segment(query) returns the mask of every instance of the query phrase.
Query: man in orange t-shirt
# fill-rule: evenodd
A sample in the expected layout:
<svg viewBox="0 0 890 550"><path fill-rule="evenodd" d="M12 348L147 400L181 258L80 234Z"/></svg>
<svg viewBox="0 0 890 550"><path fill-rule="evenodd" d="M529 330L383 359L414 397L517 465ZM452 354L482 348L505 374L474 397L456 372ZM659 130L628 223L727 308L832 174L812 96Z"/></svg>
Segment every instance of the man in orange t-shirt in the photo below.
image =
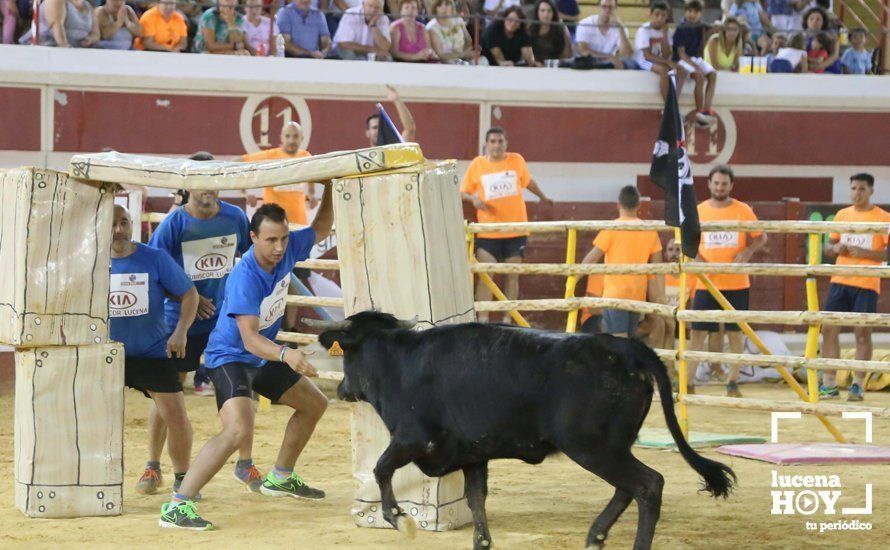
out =
<svg viewBox="0 0 890 550"><path fill-rule="evenodd" d="M144 50L179 53L187 50L188 40L188 31L185 19L176 9L176 2L172 0L161 0L158 4L145 12L139 20L142 30L141 37L136 38L134 48Z"/></svg>
<svg viewBox="0 0 890 550"><path fill-rule="evenodd" d="M495 127L488 130L485 139L485 154L474 159L468 169L461 186L461 193L464 200L473 204L477 211L478 223L528 222L523 190L527 189L546 203L552 204L552 200L545 195L531 176L522 156L517 153L508 153L506 135L504 129ZM476 259L483 263L507 262L521 264L527 242L527 233L485 233L476 235ZM507 275L504 292L508 299L515 300L518 295L518 275ZM491 299L491 292L480 279L476 289L476 301L486 301ZM488 321L488 314L481 311L478 315L480 321Z"/></svg>
<svg viewBox="0 0 890 550"><path fill-rule="evenodd" d="M732 198L730 194L734 183L734 173L729 166L717 165L709 172L708 185L711 197L697 206L700 222L733 221L756 221L757 217L748 205ZM746 263L766 244L767 236L760 232L745 232L719 231L703 233L699 250L698 260L711 263ZM736 310L749 310L750 281L747 274L708 274L709 278ZM692 322L691 327L691 350L704 351L705 339L708 333L720 331L719 322ZM692 310L721 310L722 308L706 289L700 288L695 292ZM728 335L730 353L744 353L744 338L737 323L726 323L725 328ZM728 397L742 397L738 387L739 365L729 367L729 378L726 389ZM688 388L694 392L694 379L697 363L689 360L688 377Z"/></svg>
<svg viewBox="0 0 890 550"><path fill-rule="evenodd" d="M302 184L303 183L273 187L267 187L263 189L263 203L275 203L284 208L289 222L302 225L308 225L306 206L307 196L304 186L308 186L308 192L310 203L310 208L314 208L317 202L314 195L314 183ZM242 160L246 162L257 161L265 161L300 158L312 156L308 151L298 149L303 139L301 126L296 122L291 121L283 126L280 137L281 147L243 155ZM257 200L254 195L247 193L247 204L252 207L256 205Z"/></svg>
<svg viewBox="0 0 890 550"><path fill-rule="evenodd" d="M863 277L835 276L830 279L829 291L823 311L842 312L876 313L881 281L878 277ZM825 256L837 258L836 265L879 265L887 259L888 234L844 234L832 233L824 249ZM852 205L839 211L833 220L837 222L871 222L890 223L890 213L871 203L874 187L874 178L871 174L861 173L852 176L850 180L850 193ZM822 329L823 339L822 358L840 358L839 327L826 325ZM870 327L854 327L857 360L871 360L873 351ZM823 371L819 399L831 399L839 397L835 371ZM848 401L862 401L865 387L866 372L856 371L849 390Z"/></svg>
<svg viewBox="0 0 890 550"><path fill-rule="evenodd" d="M589 264L604 260L606 265L615 264L633 264L660 263L662 246L656 231L630 231L604 230L599 233L593 242L594 247L585 257L582 263ZM648 275L616 275L606 274L604 278L603 297L639 301L647 301ZM604 309L603 314L603 332L618 336L625 337L635 335L640 317L638 313L617 309ZM618 221L639 221L638 212L640 197L635 186L626 186L620 190L618 204L619 216ZM664 280L662 275L656 275L652 301L660 303L664 301Z"/></svg>

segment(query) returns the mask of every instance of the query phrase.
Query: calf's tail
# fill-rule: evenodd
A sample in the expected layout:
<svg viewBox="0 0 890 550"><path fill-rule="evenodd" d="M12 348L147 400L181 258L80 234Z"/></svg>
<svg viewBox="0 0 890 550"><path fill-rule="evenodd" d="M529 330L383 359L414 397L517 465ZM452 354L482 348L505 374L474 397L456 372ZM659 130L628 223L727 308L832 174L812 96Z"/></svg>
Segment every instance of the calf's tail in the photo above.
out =
<svg viewBox="0 0 890 550"><path fill-rule="evenodd" d="M665 365L651 348L639 341L639 346L643 351L645 368L651 373L655 380L667 426L681 454L686 461L704 480L704 489L715 497L728 497L736 481L736 476L731 468L722 463L705 458L692 449L683 435L674 410L674 402L670 379Z"/></svg>

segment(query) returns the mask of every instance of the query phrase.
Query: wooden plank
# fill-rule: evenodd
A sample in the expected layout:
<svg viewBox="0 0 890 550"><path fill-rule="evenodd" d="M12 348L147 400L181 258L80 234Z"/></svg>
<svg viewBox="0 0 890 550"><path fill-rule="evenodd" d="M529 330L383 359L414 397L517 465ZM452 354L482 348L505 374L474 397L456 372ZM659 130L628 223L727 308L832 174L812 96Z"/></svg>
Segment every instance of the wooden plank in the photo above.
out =
<svg viewBox="0 0 890 550"><path fill-rule="evenodd" d="M370 309L391 313L401 318L419 317L421 328L428 328L436 324L464 322L474 319L472 288L469 279L469 264L464 244L463 220L453 163L443 163L380 175L334 180L335 216L338 232L338 252L346 315ZM397 471L393 480L394 491L402 507L408 511L422 530L445 530L459 527L472 521L464 495L462 474L456 473L440 478L427 478L412 464ZM387 429L371 406L365 403L354 405L352 417L353 473L357 489L351 512L358 526L389 527L381 516L379 491L373 475L374 465L391 438Z"/></svg>
<svg viewBox="0 0 890 550"><path fill-rule="evenodd" d="M758 221L706 222L701 224L702 231L759 231L771 233L825 233L836 232L869 234L886 233L890 230L890 224L884 223L854 222L833 222L766 220ZM469 228L470 233L513 232L521 231L535 233L564 232L571 228L580 231L598 231L606 229L633 231L656 231L671 232L675 229L667 226L664 222L646 220L637 222L610 220L598 220L596 221L566 221L507 223L470 223Z"/></svg>
<svg viewBox="0 0 890 550"><path fill-rule="evenodd" d="M15 352L16 370L15 431L14 443L16 496L16 506L27 515L35 517L77 517L91 515L116 515L121 513L121 491L123 480L123 415L124 350L120 343L76 347L66 346L20 349Z"/></svg>
<svg viewBox="0 0 890 550"><path fill-rule="evenodd" d="M4 283L0 288L0 343L19 346L82 345L101 343L107 340L107 306L113 197L114 185L76 180L56 171L27 168L7 171L2 180L2 203L0 207L0 262Z"/></svg>
<svg viewBox="0 0 890 550"><path fill-rule="evenodd" d="M687 395L682 399L689 405L695 405L710 406L745 410L787 412L799 412L807 414L818 414L830 416L840 416L845 412L869 412L878 417L890 417L890 408L858 406L842 404L795 402L766 400L760 399L723 397L700 395Z"/></svg>
<svg viewBox="0 0 890 550"><path fill-rule="evenodd" d="M199 161L118 153L114 152L74 155L70 161L69 170L74 177L126 184L178 189L210 189L214 190L247 189L326 180L358 174L370 173L415 165L423 162L423 156L418 144L406 143L349 151L339 151L310 157L263 162Z"/></svg>

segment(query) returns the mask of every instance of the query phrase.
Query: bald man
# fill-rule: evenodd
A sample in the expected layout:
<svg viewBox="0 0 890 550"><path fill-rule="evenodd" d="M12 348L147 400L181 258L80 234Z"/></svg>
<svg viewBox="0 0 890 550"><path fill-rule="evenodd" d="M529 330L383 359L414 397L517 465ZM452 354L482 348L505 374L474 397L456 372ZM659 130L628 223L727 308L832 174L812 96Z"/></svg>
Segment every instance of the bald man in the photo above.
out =
<svg viewBox="0 0 890 550"><path fill-rule="evenodd" d="M164 251L132 241L132 221L128 211L120 205L115 205L111 251L111 273L109 302L110 334L113 340L123 343L125 348L125 384L152 399L168 430L168 449L175 477L174 488L179 486L189 466L192 441L192 430L185 408L182 385L174 358L184 358L188 331L196 316L199 299L195 286L183 269ZM148 494L155 492L161 481L160 462L161 446L150 445L146 470L136 486L137 492ZM175 329L168 335L164 307L165 296L171 296L181 304Z"/></svg>
<svg viewBox="0 0 890 550"><path fill-rule="evenodd" d="M285 211L290 222L302 225L308 225L306 206L307 192L311 208L315 208L317 201L314 196L315 190L314 183L301 183L274 187L267 187L263 189L263 200L265 204L275 203L281 206ZM282 130L280 138L280 147L243 155L242 160L246 162L265 161L308 157L312 155L308 152L299 148L303 140L303 134L302 127L296 122L292 121L285 124ZM252 207L256 206L257 199L253 194L247 193L247 204Z"/></svg>

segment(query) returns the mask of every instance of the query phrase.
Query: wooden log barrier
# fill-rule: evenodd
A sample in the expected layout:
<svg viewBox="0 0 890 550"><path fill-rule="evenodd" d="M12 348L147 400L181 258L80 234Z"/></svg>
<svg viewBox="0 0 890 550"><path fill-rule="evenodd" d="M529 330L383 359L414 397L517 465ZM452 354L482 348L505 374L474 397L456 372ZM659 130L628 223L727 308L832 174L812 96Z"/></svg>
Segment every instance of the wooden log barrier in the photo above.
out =
<svg viewBox="0 0 890 550"><path fill-rule="evenodd" d="M807 414L818 414L828 416L840 416L845 412L869 412L878 417L890 418L890 408L880 407L871 407L822 402L818 403L781 401L771 400L701 395L696 394L683 396L683 401L688 405L713 406L743 410L789 412L799 412Z"/></svg>
<svg viewBox="0 0 890 550"><path fill-rule="evenodd" d="M474 320L473 297L466 247L458 178L452 163L421 166L374 175L334 180L334 207L338 233L338 250L346 316L369 309L391 313L402 319L419 318L419 328ZM472 521L464 492L463 474L458 472L441 478L427 478L412 464L398 470L393 479L393 488L401 506L424 530L447 530L457 528ZM357 525L365 527L390 527L382 518L379 490L373 472L377 460L390 441L390 435L371 405L360 403L354 406L352 416L353 468L356 490L352 508L353 518Z"/></svg>
<svg viewBox="0 0 890 550"><path fill-rule="evenodd" d="M107 337L110 249L114 185L72 179L65 173L34 168L4 171L0 185L0 319L0 343L16 346L81 345L104 343Z"/></svg>
<svg viewBox="0 0 890 550"><path fill-rule="evenodd" d="M124 349L120 343L88 346L43 347L16 350L14 467L16 507L28 516L51 518L118 515L122 513L124 395Z"/></svg>

